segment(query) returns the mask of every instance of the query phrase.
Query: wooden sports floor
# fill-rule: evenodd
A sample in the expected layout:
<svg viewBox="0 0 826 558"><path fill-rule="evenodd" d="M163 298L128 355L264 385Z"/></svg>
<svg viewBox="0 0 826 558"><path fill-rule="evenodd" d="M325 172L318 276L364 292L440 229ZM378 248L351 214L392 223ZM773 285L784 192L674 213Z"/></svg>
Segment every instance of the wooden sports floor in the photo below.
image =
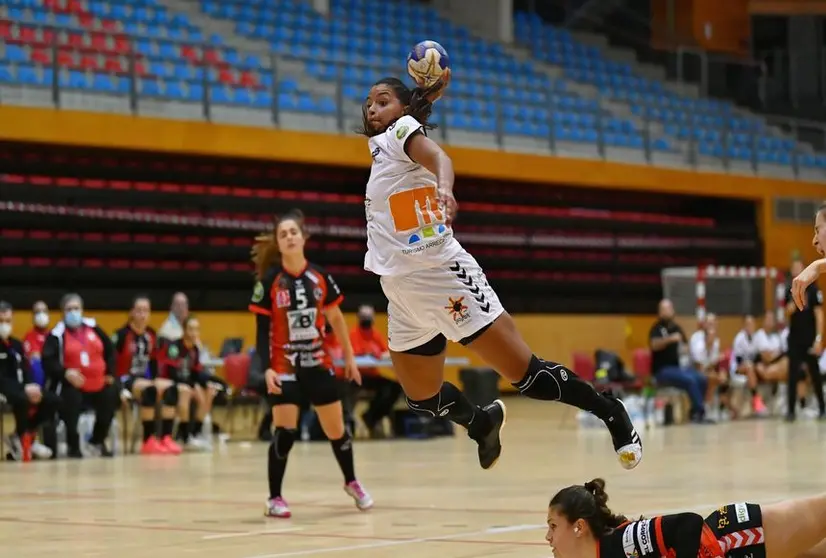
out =
<svg viewBox="0 0 826 558"><path fill-rule="evenodd" d="M547 557L552 554L543 539L546 503L556 488L602 476L607 479L612 507L629 515L692 509L706 514L722 503L745 500L763 502L826 491L826 424L801 420L791 426L777 420L749 421L713 426L682 426L645 431L645 459L635 471L623 471L615 460L606 431L579 429L572 414L562 423L562 407L508 397L509 415L503 455L495 469L483 472L476 463L475 448L462 431L455 438L432 441L365 441L356 444L357 473L377 501L372 512L359 513L341 489L341 479L328 443L298 444L291 454L285 493L294 513L291 520L264 519L266 444L230 443L211 454L148 457L134 456L78 462L9 463L0 465L0 556L14 558L53 556L68 558L95 556L122 558L275 558L292 556L465 558L472 557Z"/></svg>

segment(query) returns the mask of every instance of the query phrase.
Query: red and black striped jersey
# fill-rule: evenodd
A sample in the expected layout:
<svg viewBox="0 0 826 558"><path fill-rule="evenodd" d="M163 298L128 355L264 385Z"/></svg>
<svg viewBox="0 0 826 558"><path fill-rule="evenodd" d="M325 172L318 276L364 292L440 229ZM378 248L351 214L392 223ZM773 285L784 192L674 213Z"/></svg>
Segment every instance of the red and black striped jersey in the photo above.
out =
<svg viewBox="0 0 826 558"><path fill-rule="evenodd" d="M166 345L160 357L162 371L160 376L171 379L176 381L185 382L189 381L192 376L196 376L204 371L203 366L200 361L201 355L198 345L188 345L182 338Z"/></svg>
<svg viewBox="0 0 826 558"><path fill-rule="evenodd" d="M323 347L324 329L325 320L323 314L326 309L339 305L344 297L332 276L319 266L309 263L301 273L294 275L279 267L271 268L255 286L251 298L249 308L252 312L271 317L270 367L278 373L287 374L293 372L295 368L332 367L332 362Z"/></svg>
<svg viewBox="0 0 826 558"><path fill-rule="evenodd" d="M156 332L149 326L143 333L136 332L131 325L127 324L112 335L112 340L115 349L116 367L116 376L129 376L144 377L148 376L154 378L157 374L157 345L158 341Z"/></svg>

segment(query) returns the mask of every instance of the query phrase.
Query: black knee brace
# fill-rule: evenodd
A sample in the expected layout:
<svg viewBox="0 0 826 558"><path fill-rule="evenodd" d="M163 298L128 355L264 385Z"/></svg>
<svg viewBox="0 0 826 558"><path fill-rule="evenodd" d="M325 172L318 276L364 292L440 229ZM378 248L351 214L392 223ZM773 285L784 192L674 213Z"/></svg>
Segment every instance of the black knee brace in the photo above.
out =
<svg viewBox="0 0 826 558"><path fill-rule="evenodd" d="M282 427L276 427L273 436L272 441L270 446L275 458L281 460L286 460L295 440L296 430Z"/></svg>
<svg viewBox="0 0 826 558"><path fill-rule="evenodd" d="M179 397L177 386L173 385L164 391L162 398L162 402L163 406L170 407L176 407L178 403Z"/></svg>
<svg viewBox="0 0 826 558"><path fill-rule="evenodd" d="M149 386L142 391L140 399L140 405L143 407L150 407L154 408L156 404L157 398L157 388L154 386Z"/></svg>

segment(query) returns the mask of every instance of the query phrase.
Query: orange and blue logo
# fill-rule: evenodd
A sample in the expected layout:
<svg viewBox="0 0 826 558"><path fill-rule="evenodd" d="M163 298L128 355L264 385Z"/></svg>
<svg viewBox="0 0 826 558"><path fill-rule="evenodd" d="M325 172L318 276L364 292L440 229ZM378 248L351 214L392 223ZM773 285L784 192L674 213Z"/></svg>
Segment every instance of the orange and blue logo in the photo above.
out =
<svg viewBox="0 0 826 558"><path fill-rule="evenodd" d="M439 207L436 186L424 186L392 194L388 199L388 204L396 233L409 234L407 241L410 246L425 240L442 236L447 231L443 210Z"/></svg>

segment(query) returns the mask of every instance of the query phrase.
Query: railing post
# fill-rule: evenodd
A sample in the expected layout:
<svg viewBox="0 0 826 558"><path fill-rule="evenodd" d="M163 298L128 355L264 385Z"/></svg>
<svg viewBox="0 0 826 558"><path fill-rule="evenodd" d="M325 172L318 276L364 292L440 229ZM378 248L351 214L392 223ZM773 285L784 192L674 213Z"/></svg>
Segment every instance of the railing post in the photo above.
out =
<svg viewBox="0 0 826 558"><path fill-rule="evenodd" d="M139 111L138 98L138 91L136 63L137 54L136 51L135 37L130 35L129 40L128 70L129 84L129 100L130 110L133 115L137 115Z"/></svg>
<svg viewBox="0 0 826 558"><path fill-rule="evenodd" d="M270 89L271 93L271 102L270 106L271 110L271 116L272 122L275 127L279 127L279 100L278 102L279 87L278 83L279 75L277 65L276 56L274 52L270 51L269 55L270 57L270 66L272 74L272 81Z"/></svg>
<svg viewBox="0 0 826 558"><path fill-rule="evenodd" d="M48 27L53 30L52 36L51 53L51 66L50 70L52 74L52 99L53 103L56 108L60 108L60 77L58 61L59 43L59 28L55 27Z"/></svg>

